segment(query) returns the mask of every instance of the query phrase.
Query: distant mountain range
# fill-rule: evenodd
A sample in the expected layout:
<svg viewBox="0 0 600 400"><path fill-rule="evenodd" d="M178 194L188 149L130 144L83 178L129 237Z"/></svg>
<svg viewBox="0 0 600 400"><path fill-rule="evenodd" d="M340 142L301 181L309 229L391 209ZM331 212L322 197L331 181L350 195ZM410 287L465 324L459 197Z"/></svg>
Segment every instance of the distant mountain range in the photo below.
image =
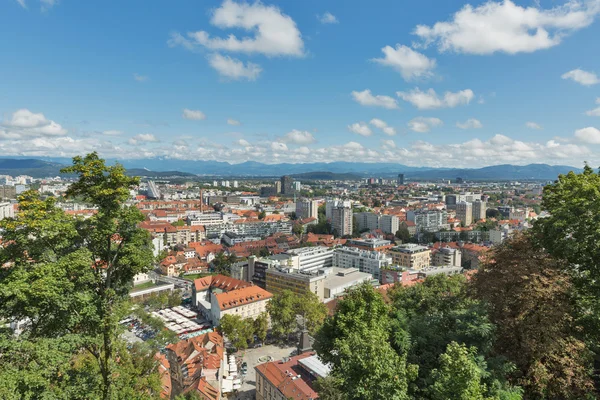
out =
<svg viewBox="0 0 600 400"><path fill-rule="evenodd" d="M246 178L257 177L277 177L283 175L291 175L300 180L341 180L371 177L394 177L403 172L407 181L463 178L467 180L555 180L559 174L564 174L570 171L580 172L581 169L568 166L553 166L545 164L534 164L519 166L506 164L472 169L414 167L399 164L389 163L370 163L346 162L292 164L288 163L276 164L268 164L252 161L237 164L215 161L198 161L163 159L145 159L141 160L119 160L128 170L128 174L150 178L189 177L197 175L206 177L221 176ZM60 175L60 169L71 164L71 160L66 158L33 159L19 158L0 158L0 175L28 175L38 178ZM114 164L117 160L106 160Z"/></svg>

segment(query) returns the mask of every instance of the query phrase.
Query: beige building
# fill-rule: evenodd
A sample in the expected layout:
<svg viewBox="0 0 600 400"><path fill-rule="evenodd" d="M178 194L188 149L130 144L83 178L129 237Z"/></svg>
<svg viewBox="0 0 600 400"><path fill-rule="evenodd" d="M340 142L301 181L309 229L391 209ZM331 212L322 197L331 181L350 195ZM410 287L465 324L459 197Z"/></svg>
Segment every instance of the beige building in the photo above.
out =
<svg viewBox="0 0 600 400"><path fill-rule="evenodd" d="M228 314L233 315L238 315L244 319L249 318L256 319L262 313L267 312L266 306L272 297L272 294L257 286L246 287L221 293L212 292L211 303L211 311L212 321L214 325L218 325L219 321L223 316Z"/></svg>
<svg viewBox="0 0 600 400"><path fill-rule="evenodd" d="M430 266L431 262L431 250L427 247L414 244L404 244L390 249L389 254L392 258L393 264L412 269L418 270Z"/></svg>
<svg viewBox="0 0 600 400"><path fill-rule="evenodd" d="M322 274L304 272L304 273L295 272L291 269L266 269L266 290L274 294L280 293L285 290L289 290L296 294L300 295L309 291L316 294L321 302L325 297L325 282L326 276Z"/></svg>
<svg viewBox="0 0 600 400"><path fill-rule="evenodd" d="M433 254L432 259L432 266L455 266L460 267L462 259L460 250L448 247L443 247Z"/></svg>
<svg viewBox="0 0 600 400"><path fill-rule="evenodd" d="M468 226L472 224L473 220L473 204L469 202L461 202L456 205L456 218L460 220L464 225L464 226Z"/></svg>
<svg viewBox="0 0 600 400"><path fill-rule="evenodd" d="M351 235L353 231L353 212L351 208L343 207L335 207L332 211L332 222L331 220L332 227L339 237L342 237L346 235Z"/></svg>
<svg viewBox="0 0 600 400"><path fill-rule="evenodd" d="M472 203L472 216L473 222L477 222L478 221L486 218L487 204L487 202L478 200Z"/></svg>

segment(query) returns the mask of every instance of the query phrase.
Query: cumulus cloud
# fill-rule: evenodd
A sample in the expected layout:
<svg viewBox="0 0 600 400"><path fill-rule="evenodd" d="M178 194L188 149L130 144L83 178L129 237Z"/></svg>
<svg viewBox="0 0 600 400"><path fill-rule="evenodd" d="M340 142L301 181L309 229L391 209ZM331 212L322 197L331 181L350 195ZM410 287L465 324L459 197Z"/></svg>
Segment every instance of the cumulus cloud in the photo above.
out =
<svg viewBox="0 0 600 400"><path fill-rule="evenodd" d="M185 119L192 120L202 120L206 119L206 116L202 111L198 110L193 110L186 108L185 108L182 113L182 117Z"/></svg>
<svg viewBox="0 0 600 400"><path fill-rule="evenodd" d="M209 64L214 69L223 77L235 80L244 80L253 81L257 79L262 72L262 68L257 64L250 62L245 63L242 61L231 57L218 54L212 54L209 58Z"/></svg>
<svg viewBox="0 0 600 400"><path fill-rule="evenodd" d="M41 11L45 11L57 4L57 0L39 0L39 1L41 5ZM27 5L26 0L16 0L19 5L24 8L27 9Z"/></svg>
<svg viewBox="0 0 600 400"><path fill-rule="evenodd" d="M237 126L241 125L241 122L237 120L229 118L228 120L227 118L227 123L228 125Z"/></svg>
<svg viewBox="0 0 600 400"><path fill-rule="evenodd" d="M433 70L436 65L436 60L429 58L423 54L416 51L404 45L397 44L395 48L386 45L382 50L384 54L384 58L375 58L374 61L382 65L388 66L398 71L407 82L418 78L425 78L433 75Z"/></svg>
<svg viewBox="0 0 600 400"><path fill-rule="evenodd" d="M275 142L271 143L271 150L272 150L276 152L283 151L288 151L288 148L286 144L281 142Z"/></svg>
<svg viewBox="0 0 600 400"><path fill-rule="evenodd" d="M372 131L371 130L366 123L362 122L359 122L348 125L348 130L351 132L367 137L372 135Z"/></svg>
<svg viewBox="0 0 600 400"><path fill-rule="evenodd" d="M592 127L585 127L587 128L580 129L576 131L574 136L580 141L585 143L594 144L600 144L600 130L596 128Z"/></svg>
<svg viewBox="0 0 600 400"><path fill-rule="evenodd" d="M159 142L159 140L152 134L139 134L129 139L128 143L131 145L136 145L142 143L152 143Z"/></svg>
<svg viewBox="0 0 600 400"><path fill-rule="evenodd" d="M509 0L499 2L489 1L477 6L466 5L459 11L455 13L449 21L435 23L433 26L418 25L413 33L421 39L421 45L426 46L436 44L440 51L451 51L470 54L491 54L497 52L512 54L533 52L558 45L566 35L590 25L594 20L600 11L600 3L596 0L571 0L562 5L549 9L543 9L535 7L522 7Z"/></svg>
<svg viewBox="0 0 600 400"><path fill-rule="evenodd" d="M591 116L596 116L600 117L600 107L595 108L586 112L586 115ZM599 97L596 101L597 102L595 103L600 105L600 99Z"/></svg>
<svg viewBox="0 0 600 400"><path fill-rule="evenodd" d="M296 144L301 145L305 145L313 143L317 140L314 137L310 132L306 131L302 131L295 129L285 135L282 140L284 142Z"/></svg>
<svg viewBox="0 0 600 400"><path fill-rule="evenodd" d="M250 146L250 144L247 140L243 139L239 139L236 143L241 146L246 147Z"/></svg>
<svg viewBox="0 0 600 400"><path fill-rule="evenodd" d="M1 123L7 128L8 133L14 136L63 136L68 132L61 125L54 121L46 118L43 113L34 113L27 109L19 109L13 113L5 120Z"/></svg>
<svg viewBox="0 0 600 400"><path fill-rule="evenodd" d="M525 126L530 129L537 130L541 130L542 128L542 126L537 123L533 122L529 121L531 122L526 122Z"/></svg>
<svg viewBox="0 0 600 400"><path fill-rule="evenodd" d="M468 119L464 122L458 122L457 121L456 126L461 129L479 129L483 127L482 123L478 120L473 118L469 118L471 119Z"/></svg>
<svg viewBox="0 0 600 400"><path fill-rule="evenodd" d="M432 128L442 126L443 122L440 118L426 117L417 117L408 122L408 127L413 131L421 133L425 133L429 132Z"/></svg>
<svg viewBox="0 0 600 400"><path fill-rule="evenodd" d="M258 1L252 4L242 2L238 3L232 0L225 0L219 8L215 9L210 20L211 24L222 29L238 29L253 32L254 37L246 36L239 39L233 32L224 38L218 37L211 37L207 31L188 32L185 37L179 33L173 33L168 43L171 47L179 45L189 49L193 49L200 46L213 50L251 54L260 54L268 56L287 56L300 57L304 55L304 44L301 34L292 18L285 14L277 7L273 5L265 5Z"/></svg>
<svg viewBox="0 0 600 400"><path fill-rule="evenodd" d="M394 149L396 148L396 144L395 144L394 140L390 139L388 140L382 140L382 147L386 149Z"/></svg>
<svg viewBox="0 0 600 400"><path fill-rule="evenodd" d="M393 98L388 96L382 95L373 95L369 89L360 92L356 91L353 91L352 94L353 99L358 103L364 106L382 107L388 109L398 109L397 101Z"/></svg>
<svg viewBox="0 0 600 400"><path fill-rule="evenodd" d="M418 87L409 92L397 92L398 97L412 104L419 109L453 108L462 105L469 104L474 97L474 92L470 89L468 89L456 92L446 92L443 97L438 96L434 89L430 89L427 91L421 91Z"/></svg>
<svg viewBox="0 0 600 400"><path fill-rule="evenodd" d="M569 71L561 76L562 79L569 79L574 81L582 85L587 86L591 86L600 83L600 79L598 77L594 72L590 72L579 69Z"/></svg>
<svg viewBox="0 0 600 400"><path fill-rule="evenodd" d="M317 15L317 19L323 24L335 24L339 23L338 19L332 14L329 12L325 12L325 13L321 15Z"/></svg>
<svg viewBox="0 0 600 400"><path fill-rule="evenodd" d="M381 130L386 134L392 136L396 134L396 129L390 126L384 121L380 119L375 118L370 121L370 124Z"/></svg>
<svg viewBox="0 0 600 400"><path fill-rule="evenodd" d="M137 73L134 73L133 76L134 80L136 80L138 82L146 82L149 78L149 77L145 75L141 75Z"/></svg>

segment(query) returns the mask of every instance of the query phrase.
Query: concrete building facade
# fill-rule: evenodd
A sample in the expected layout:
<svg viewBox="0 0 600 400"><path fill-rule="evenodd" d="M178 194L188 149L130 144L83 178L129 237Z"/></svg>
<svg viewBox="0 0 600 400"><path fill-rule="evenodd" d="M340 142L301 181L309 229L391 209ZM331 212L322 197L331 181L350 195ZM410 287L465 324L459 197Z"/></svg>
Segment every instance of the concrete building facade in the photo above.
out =
<svg viewBox="0 0 600 400"><path fill-rule="evenodd" d="M414 244L404 244L390 249L389 254L392 258L393 264L410 269L417 270L430 266L431 262L431 250L427 247Z"/></svg>

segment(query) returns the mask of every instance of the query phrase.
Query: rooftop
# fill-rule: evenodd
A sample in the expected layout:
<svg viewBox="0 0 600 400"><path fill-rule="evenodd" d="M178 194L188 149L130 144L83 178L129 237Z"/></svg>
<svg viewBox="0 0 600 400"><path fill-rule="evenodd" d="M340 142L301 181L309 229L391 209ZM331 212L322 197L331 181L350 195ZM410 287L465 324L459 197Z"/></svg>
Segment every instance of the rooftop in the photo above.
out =
<svg viewBox="0 0 600 400"><path fill-rule="evenodd" d="M247 304L268 299L272 297L271 293L257 286L250 286L223 293L215 294L215 298L218 303L220 310L225 310L241 306Z"/></svg>

